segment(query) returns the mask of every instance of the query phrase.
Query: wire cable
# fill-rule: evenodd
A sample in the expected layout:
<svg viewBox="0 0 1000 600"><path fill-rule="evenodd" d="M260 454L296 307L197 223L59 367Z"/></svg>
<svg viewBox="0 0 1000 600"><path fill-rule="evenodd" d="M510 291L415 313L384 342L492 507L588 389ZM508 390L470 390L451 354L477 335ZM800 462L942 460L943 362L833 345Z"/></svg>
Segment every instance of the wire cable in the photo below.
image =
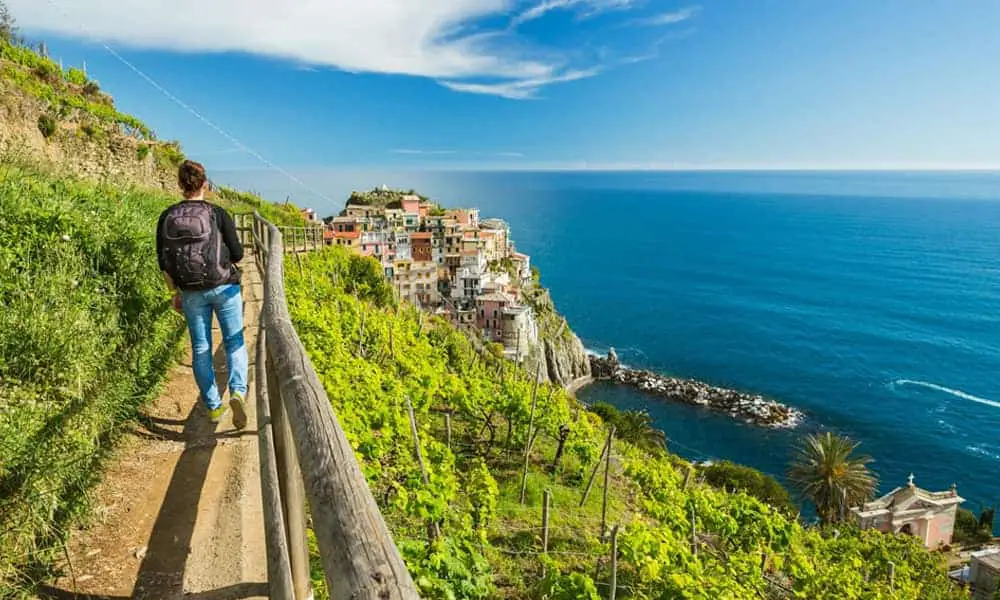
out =
<svg viewBox="0 0 1000 600"><path fill-rule="evenodd" d="M328 202L335 203L333 199L304 182L285 169L277 165L206 117L200 112L182 100L128 60L106 43L100 40L81 25L77 27L89 38L93 39L109 53L138 76L166 97L243 151L258 160L266 167L284 176L290 181L307 191ZM73 18L54 0L47 0L51 6L70 22L74 22Z"/></svg>

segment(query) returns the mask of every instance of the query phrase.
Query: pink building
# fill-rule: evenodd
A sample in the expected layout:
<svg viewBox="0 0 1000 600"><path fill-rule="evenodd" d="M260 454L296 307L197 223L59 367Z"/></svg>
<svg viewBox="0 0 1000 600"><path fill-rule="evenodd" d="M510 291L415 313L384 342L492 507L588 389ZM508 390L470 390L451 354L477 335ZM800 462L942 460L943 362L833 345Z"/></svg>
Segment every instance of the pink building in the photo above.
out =
<svg viewBox="0 0 1000 600"><path fill-rule="evenodd" d="M887 494L860 507L851 508L852 515L862 529L877 529L886 533L908 534L917 537L929 549L934 549L951 544L957 507L965 500L957 494L956 485L946 492L932 492L916 487L914 483L914 477L911 473L906 487L898 487Z"/></svg>
<svg viewBox="0 0 1000 600"><path fill-rule="evenodd" d="M477 325L479 329L484 330L491 341L501 342L503 338L503 317L504 309L514 305L514 300L507 294L500 292L494 292L481 295L476 299L477 309Z"/></svg>
<svg viewBox="0 0 1000 600"><path fill-rule="evenodd" d="M420 214L420 206L421 204L419 196L410 195L406 195L401 198L402 209L404 213L415 214Z"/></svg>

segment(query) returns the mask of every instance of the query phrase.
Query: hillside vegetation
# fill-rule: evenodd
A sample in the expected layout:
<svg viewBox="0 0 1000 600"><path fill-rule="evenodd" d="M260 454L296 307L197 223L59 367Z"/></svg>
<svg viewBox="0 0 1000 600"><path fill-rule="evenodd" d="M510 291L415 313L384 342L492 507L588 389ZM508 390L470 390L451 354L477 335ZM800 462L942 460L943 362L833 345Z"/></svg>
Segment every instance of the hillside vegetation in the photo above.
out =
<svg viewBox="0 0 1000 600"><path fill-rule="evenodd" d="M477 355L467 338L443 320L426 316L407 306L397 306L377 264L333 247L304 259L302 269L287 272L289 301L296 328L307 349L418 586L426 598L542 598L570 600L607 597L609 576L609 541L601 534L603 467L598 468L592 492L582 508L579 503L607 436L600 418L557 388L542 384L534 395L533 377L487 355ZM609 473L607 525L618 524L618 598L692 599L795 598L935 599L962 598L951 591L940 561L911 538L842 528L838 531L805 528L790 516L783 497L777 509L744 493L728 493L687 476L691 465L659 449L641 450L624 441L614 441ZM407 416L406 399L413 403L429 483L423 483ZM548 553L542 556L541 505L545 488L553 493ZM524 504L520 502L525 443L532 443ZM452 413L450 446L444 414ZM894 563L895 577L890 583L890 563ZM532 398L538 399L532 422Z"/></svg>
<svg viewBox="0 0 1000 600"><path fill-rule="evenodd" d="M87 489L100 477L100 465L119 434L129 429L143 404L153 397L183 338L183 320L170 309L168 294L155 260L154 231L159 213L180 197L153 190L102 185L53 174L43 168L13 164L6 156L0 163L0 325L0 524L0 598L32 586L59 547L68 523L85 514ZM229 206L243 212L259 208L286 215L283 209L231 198Z"/></svg>

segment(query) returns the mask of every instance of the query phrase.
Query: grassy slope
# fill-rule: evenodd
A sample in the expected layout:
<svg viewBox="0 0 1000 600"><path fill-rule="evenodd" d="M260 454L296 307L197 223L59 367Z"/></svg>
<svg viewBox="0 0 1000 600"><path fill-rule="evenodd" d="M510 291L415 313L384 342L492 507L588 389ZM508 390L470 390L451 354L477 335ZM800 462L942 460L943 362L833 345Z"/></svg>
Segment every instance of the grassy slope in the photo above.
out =
<svg viewBox="0 0 1000 600"><path fill-rule="evenodd" d="M155 261L154 231L159 212L179 198L162 192L97 185L2 161L0 168L0 307L0 423L0 549L0 597L26 589L41 577L68 524L85 513L86 491L100 475L100 463L118 435L129 427L142 404L153 397L176 352L183 333L183 320L169 308L169 296ZM227 206L243 213L258 207L284 214L281 209L231 198Z"/></svg>
<svg viewBox="0 0 1000 600"><path fill-rule="evenodd" d="M333 248L308 258L302 275L295 269L286 274L294 322L363 466L373 492L425 598L581 598L606 597L608 547L600 536L601 474L585 507L577 507L585 481L600 452L604 432L600 420L559 390L541 386L534 425L541 431L533 448L525 505L519 502L524 444L527 436L532 387L524 374L515 377L508 368L501 384L496 362L476 356L465 337L443 321L423 316L408 306L395 309L376 263ZM609 523L620 523L619 598L753 598L782 597L770 580L785 584L799 598L953 598L937 559L908 538L842 529L838 537L802 526L784 514L744 494L730 494L693 481L684 486L687 464L673 456L655 457L617 441L611 471ZM414 459L404 398L413 400L431 484L423 485ZM554 503L549 557L538 557L543 489L551 489ZM548 472L560 423L572 428L564 459L555 476ZM447 448L443 415L434 409L454 409L452 447ZM695 511L699 544L697 555L690 545L690 512ZM428 544L427 520L438 522L444 537ZM895 562L895 592L888 583L888 561Z"/></svg>

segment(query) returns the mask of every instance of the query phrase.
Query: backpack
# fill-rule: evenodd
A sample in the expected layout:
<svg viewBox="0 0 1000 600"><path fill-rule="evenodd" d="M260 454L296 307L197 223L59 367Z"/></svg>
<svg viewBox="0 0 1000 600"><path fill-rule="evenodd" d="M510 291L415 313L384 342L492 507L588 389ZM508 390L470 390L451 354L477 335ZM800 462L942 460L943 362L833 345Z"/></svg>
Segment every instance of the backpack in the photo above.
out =
<svg viewBox="0 0 1000 600"><path fill-rule="evenodd" d="M162 255L169 274L179 288L192 290L212 288L226 283L231 275L231 266L227 249L224 244L213 206L205 202L181 202L167 209L162 226Z"/></svg>

